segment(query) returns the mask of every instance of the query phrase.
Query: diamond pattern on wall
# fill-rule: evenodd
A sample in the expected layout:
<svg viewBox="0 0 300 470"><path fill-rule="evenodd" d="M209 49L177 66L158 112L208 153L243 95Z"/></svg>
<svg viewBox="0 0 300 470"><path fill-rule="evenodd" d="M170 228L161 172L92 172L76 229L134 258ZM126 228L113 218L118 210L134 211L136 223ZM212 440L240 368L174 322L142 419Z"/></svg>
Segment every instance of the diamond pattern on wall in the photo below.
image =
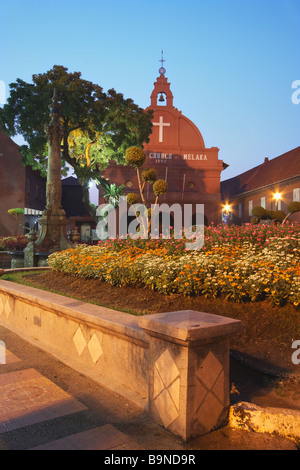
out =
<svg viewBox="0 0 300 470"><path fill-rule="evenodd" d="M166 428L178 417L180 393L180 373L168 349L166 349L157 360L154 365L153 401L163 423Z"/></svg>
<svg viewBox="0 0 300 470"><path fill-rule="evenodd" d="M9 298L7 298L4 309L5 314L8 319L11 313L11 308Z"/></svg>
<svg viewBox="0 0 300 470"><path fill-rule="evenodd" d="M94 363L95 364L98 360L102 354L103 352L102 348L95 333L94 333L91 339L88 344L88 348L90 352L92 359Z"/></svg>
<svg viewBox="0 0 300 470"><path fill-rule="evenodd" d="M0 296L0 315L2 315L4 308L4 302L2 298L2 296Z"/></svg>
<svg viewBox="0 0 300 470"><path fill-rule="evenodd" d="M87 347L94 363L95 365L103 353L103 351L100 343L96 334L94 333L89 341L86 340L84 335L80 327L79 326L76 332L73 337L73 341L79 356L81 356L85 349Z"/></svg>
<svg viewBox="0 0 300 470"><path fill-rule="evenodd" d="M82 354L87 344L80 327L79 327L76 332L73 338L73 340L79 356Z"/></svg>
<svg viewBox="0 0 300 470"><path fill-rule="evenodd" d="M5 315L8 319L12 311L10 303L10 297L8 296L2 296L4 295L0 296L0 315Z"/></svg>
<svg viewBox="0 0 300 470"><path fill-rule="evenodd" d="M208 430L210 430L217 424L224 407L224 370L222 365L212 351L209 352L196 372L196 378L195 382L196 388L196 404L195 417L198 422Z"/></svg>

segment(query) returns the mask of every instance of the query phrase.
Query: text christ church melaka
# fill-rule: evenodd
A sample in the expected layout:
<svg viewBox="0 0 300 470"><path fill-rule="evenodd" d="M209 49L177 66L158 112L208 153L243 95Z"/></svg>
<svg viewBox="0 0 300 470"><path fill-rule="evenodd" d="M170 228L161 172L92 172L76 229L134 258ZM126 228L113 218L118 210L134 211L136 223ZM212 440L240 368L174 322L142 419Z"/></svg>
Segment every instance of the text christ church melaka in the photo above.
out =
<svg viewBox="0 0 300 470"><path fill-rule="evenodd" d="M142 168L155 168L158 179L164 179L168 185L168 192L159 198L159 204L193 204L193 224L196 219L196 204L204 204L204 220L206 225L212 223L217 224L221 222L221 213L220 174L228 166L218 159L218 147L205 148L203 137L197 127L177 109L173 105L173 95L170 89L170 84L165 76L165 68L161 67L159 71L160 75L154 84L154 89L151 95L151 105L145 110L152 109L154 112L152 133L148 144L144 144L144 150L147 158ZM129 191L139 194L136 171L133 167L120 165L111 161L103 176L111 182L119 185L124 184ZM146 183L144 195L149 204L154 204L155 198L150 184ZM100 199L100 204L104 202Z"/></svg>

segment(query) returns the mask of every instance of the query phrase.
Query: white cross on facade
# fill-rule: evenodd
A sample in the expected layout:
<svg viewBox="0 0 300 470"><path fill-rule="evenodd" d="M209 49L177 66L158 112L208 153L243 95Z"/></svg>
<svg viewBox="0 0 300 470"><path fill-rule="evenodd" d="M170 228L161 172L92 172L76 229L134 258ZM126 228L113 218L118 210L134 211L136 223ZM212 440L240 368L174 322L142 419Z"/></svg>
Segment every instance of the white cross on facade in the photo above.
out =
<svg viewBox="0 0 300 470"><path fill-rule="evenodd" d="M164 126L169 127L170 125L170 123L164 123L163 120L163 116L160 116L159 121L160 122L154 123L152 124L155 126L159 126L159 142L162 143L163 141L163 128Z"/></svg>

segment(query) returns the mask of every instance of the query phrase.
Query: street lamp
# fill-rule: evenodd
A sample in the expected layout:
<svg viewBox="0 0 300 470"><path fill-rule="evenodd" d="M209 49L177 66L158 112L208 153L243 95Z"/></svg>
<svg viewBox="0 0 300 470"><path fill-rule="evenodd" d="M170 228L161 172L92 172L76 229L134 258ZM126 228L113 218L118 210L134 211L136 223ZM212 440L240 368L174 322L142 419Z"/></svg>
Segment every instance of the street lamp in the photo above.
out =
<svg viewBox="0 0 300 470"><path fill-rule="evenodd" d="M275 203L275 210L278 210L279 204L280 199L281 201L281 194L278 192L277 191L274 195Z"/></svg>
<svg viewBox="0 0 300 470"><path fill-rule="evenodd" d="M231 207L228 203L223 206L224 212L224 222L229 224L230 218L230 213Z"/></svg>

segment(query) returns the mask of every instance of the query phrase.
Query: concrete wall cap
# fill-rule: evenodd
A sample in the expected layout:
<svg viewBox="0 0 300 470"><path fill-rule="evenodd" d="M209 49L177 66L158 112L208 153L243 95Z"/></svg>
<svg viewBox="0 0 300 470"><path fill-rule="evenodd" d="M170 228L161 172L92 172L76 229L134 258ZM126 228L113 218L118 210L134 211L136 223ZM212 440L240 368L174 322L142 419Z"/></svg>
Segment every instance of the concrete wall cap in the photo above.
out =
<svg viewBox="0 0 300 470"><path fill-rule="evenodd" d="M191 342L213 338L219 336L228 336L242 329L242 325L241 321L225 317L207 313L190 310L183 310L185 311L168 312L143 316L139 320L139 325L148 335L167 337L176 341Z"/></svg>

